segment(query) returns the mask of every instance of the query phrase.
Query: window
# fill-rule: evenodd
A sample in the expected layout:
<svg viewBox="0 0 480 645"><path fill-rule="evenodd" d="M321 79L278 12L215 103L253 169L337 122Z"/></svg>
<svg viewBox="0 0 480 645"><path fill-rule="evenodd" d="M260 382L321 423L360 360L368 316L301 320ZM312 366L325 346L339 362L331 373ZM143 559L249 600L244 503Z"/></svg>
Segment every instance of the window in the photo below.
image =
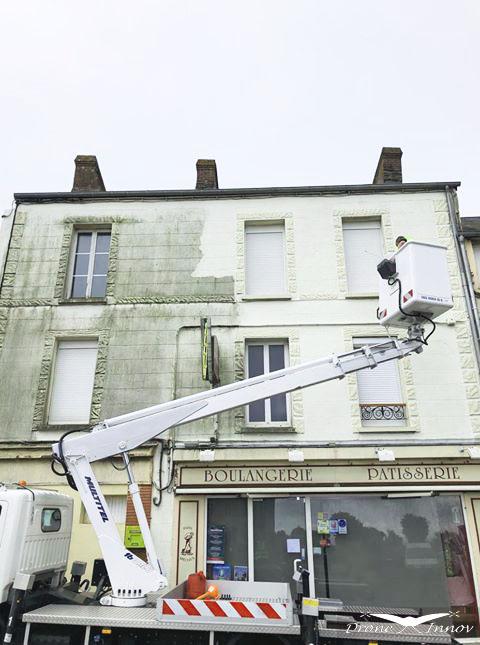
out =
<svg viewBox="0 0 480 645"><path fill-rule="evenodd" d="M475 584L471 566L461 499L459 495L441 495L434 497L410 497L391 499L386 495L319 495L311 498L311 517L313 552L313 563L309 563L317 597L341 598L345 604L376 606L422 608L422 613L458 611L452 622L474 624L476 617ZM319 518L328 528L324 531L318 530Z"/></svg>
<svg viewBox="0 0 480 645"><path fill-rule="evenodd" d="M58 532L61 527L61 512L59 508L43 508L41 515L41 532Z"/></svg>
<svg viewBox="0 0 480 645"><path fill-rule="evenodd" d="M398 365L397 361L393 360L382 363L373 369L365 369L357 372L357 379L362 425L367 427L380 425L397 426L404 426L406 417L406 407L403 401ZM387 338L356 338L353 346L357 348L367 345L372 345L387 341Z"/></svg>
<svg viewBox="0 0 480 645"><path fill-rule="evenodd" d="M69 297L74 298L105 298L111 235L110 231L77 231L75 236L71 283Z"/></svg>
<svg viewBox="0 0 480 645"><path fill-rule="evenodd" d="M360 220L356 221L343 221L343 236L348 290L349 294L378 293L378 281L379 277L376 268L383 255L383 244L380 221Z"/></svg>
<svg viewBox="0 0 480 645"><path fill-rule="evenodd" d="M211 498L207 500L207 524L206 547L207 577L230 580L247 578L251 581L274 581L291 583L295 559L310 571L311 596L341 599L345 604L369 607L411 608L423 614L438 612L456 612L447 618L446 624L466 624L474 626L469 635L476 635L478 614L473 573L462 502L459 494L441 493L435 496L417 497L370 493L315 494L306 497L294 495L279 497L262 496ZM415 467L405 466L406 472L414 473Z"/></svg>
<svg viewBox="0 0 480 645"><path fill-rule="evenodd" d="M246 294L255 296L281 295L286 293L285 243L285 235L284 224L271 224L265 225L247 224L245 230L246 266Z"/></svg>
<svg viewBox="0 0 480 645"><path fill-rule="evenodd" d="M284 341L274 341L268 342L247 342L247 374L248 378L283 369L288 365L288 343ZM247 408L247 422L251 424L270 424L274 423L285 424L289 421L287 398L287 394L279 394L270 398L251 403Z"/></svg>
<svg viewBox="0 0 480 645"><path fill-rule="evenodd" d="M208 579L223 578L241 581L248 581L248 536L247 527L248 519L246 498L217 498L208 500L207 533L207 549L206 558Z"/></svg>
<svg viewBox="0 0 480 645"><path fill-rule="evenodd" d="M126 518L127 498L123 495L105 495L105 499L109 508L111 516L112 516L115 523L120 524L125 524ZM81 524L90 524L90 520L84 506L82 504L81 517Z"/></svg>
<svg viewBox="0 0 480 645"><path fill-rule="evenodd" d="M480 240L473 240L472 245L475 263L475 267L472 267L472 272L474 276L477 288L480 281Z"/></svg>
<svg viewBox="0 0 480 645"><path fill-rule="evenodd" d="M95 372L98 343L97 339L91 340L59 341L58 345L52 382L48 423L52 425L59 424L79 424L88 423L90 419L90 412Z"/></svg>

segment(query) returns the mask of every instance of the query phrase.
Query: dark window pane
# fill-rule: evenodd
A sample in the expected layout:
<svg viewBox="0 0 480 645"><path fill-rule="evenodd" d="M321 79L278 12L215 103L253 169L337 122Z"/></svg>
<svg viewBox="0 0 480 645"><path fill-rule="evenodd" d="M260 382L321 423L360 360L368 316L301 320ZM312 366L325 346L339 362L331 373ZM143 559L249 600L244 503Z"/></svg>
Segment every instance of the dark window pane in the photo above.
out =
<svg viewBox="0 0 480 645"><path fill-rule="evenodd" d="M103 252L109 252L111 233L98 233L97 236L96 249L96 253Z"/></svg>
<svg viewBox="0 0 480 645"><path fill-rule="evenodd" d="M249 345L248 348L248 376L252 377L264 374L264 345Z"/></svg>
<svg viewBox="0 0 480 645"><path fill-rule="evenodd" d="M213 564L230 566L230 577L233 581L236 572L239 579L244 579L246 572L248 574L247 500L243 498L221 498L208 500L207 558L207 578L213 578ZM185 536L179 536L184 540Z"/></svg>
<svg viewBox="0 0 480 645"><path fill-rule="evenodd" d="M91 239L92 233L78 233L77 240L77 247L76 251L80 252L89 253L91 244Z"/></svg>
<svg viewBox="0 0 480 645"><path fill-rule="evenodd" d="M101 297L105 296L106 290L106 276L94 276L92 282L91 297Z"/></svg>
<svg viewBox="0 0 480 645"><path fill-rule="evenodd" d="M302 559L302 565L306 567L306 535L305 504L303 498L288 498L253 500L253 517L254 575L256 581L289 582L293 590L296 584L292 582L293 563L295 559ZM287 548L287 539L298 540L298 548L292 554Z"/></svg>
<svg viewBox="0 0 480 645"><path fill-rule="evenodd" d="M279 394L274 396L270 398L271 412L271 421L283 422L287 421L287 413L286 394Z"/></svg>
<svg viewBox="0 0 480 645"><path fill-rule="evenodd" d="M284 345L269 345L269 359L270 367L269 371L272 372L277 370L284 369L285 365L285 359L284 361L285 354Z"/></svg>
<svg viewBox="0 0 480 645"><path fill-rule="evenodd" d="M75 298L78 297L86 297L87 279L86 275L81 277L74 277L72 283L72 290L71 297Z"/></svg>
<svg viewBox="0 0 480 645"><path fill-rule="evenodd" d="M250 345L248 348L248 376L252 377L264 374L264 345ZM260 400L249 405L249 422L265 422L265 400Z"/></svg>
<svg viewBox="0 0 480 645"><path fill-rule="evenodd" d="M76 275L87 275L88 271L89 259L90 256L87 254L78 254L75 256L75 260L73 274Z"/></svg>
<svg viewBox="0 0 480 645"><path fill-rule="evenodd" d="M108 262L109 254L95 254L93 273L96 274L101 274L105 275L108 270Z"/></svg>
<svg viewBox="0 0 480 645"><path fill-rule="evenodd" d="M265 422L265 400L260 400L249 405L249 422Z"/></svg>

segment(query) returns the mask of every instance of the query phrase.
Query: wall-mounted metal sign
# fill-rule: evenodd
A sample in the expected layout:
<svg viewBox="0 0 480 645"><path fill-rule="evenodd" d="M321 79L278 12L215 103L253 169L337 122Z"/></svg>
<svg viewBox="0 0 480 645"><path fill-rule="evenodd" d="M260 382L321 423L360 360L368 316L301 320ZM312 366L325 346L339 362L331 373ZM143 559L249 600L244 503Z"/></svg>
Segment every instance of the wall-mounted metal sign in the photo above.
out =
<svg viewBox="0 0 480 645"><path fill-rule="evenodd" d="M208 380L214 387L220 384L219 369L219 351L217 338L211 334L211 321L209 317L203 317L200 319L201 339L201 355L202 377L203 380Z"/></svg>

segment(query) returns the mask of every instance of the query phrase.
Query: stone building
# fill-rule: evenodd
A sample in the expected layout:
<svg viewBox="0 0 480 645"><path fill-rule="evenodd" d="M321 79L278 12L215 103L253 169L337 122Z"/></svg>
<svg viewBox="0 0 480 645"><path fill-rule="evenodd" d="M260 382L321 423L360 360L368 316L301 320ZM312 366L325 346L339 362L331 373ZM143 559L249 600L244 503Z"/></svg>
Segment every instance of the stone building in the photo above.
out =
<svg viewBox="0 0 480 645"><path fill-rule="evenodd" d="M425 353L361 374L261 402L176 429L160 440L134 450L132 457L148 511L157 548L173 583L200 568L212 575L255 580L289 580L297 558L311 570L311 592L365 605L447 607L460 611L462 621L477 622L479 553L479 473L480 391L468 299L454 227L458 225L456 182L403 183L400 148L383 148L372 184L270 188L220 189L214 160L198 160L195 190L107 192L95 157L77 157L72 192L15 194L15 211L3 220L2 237L8 238L0 296L0 410L1 426L0 481L27 480L30 485L67 490L49 468L50 443L65 432L114 416L210 388L202 347L201 321L206 319L216 356L209 367L222 384L378 341L387 334L376 321L377 261L395 250L396 235L446 245L455 307L442 317ZM135 545L135 515L127 504L125 474L107 462L96 465L96 472L128 544ZM90 559L100 554L86 516L77 498L72 559Z"/></svg>

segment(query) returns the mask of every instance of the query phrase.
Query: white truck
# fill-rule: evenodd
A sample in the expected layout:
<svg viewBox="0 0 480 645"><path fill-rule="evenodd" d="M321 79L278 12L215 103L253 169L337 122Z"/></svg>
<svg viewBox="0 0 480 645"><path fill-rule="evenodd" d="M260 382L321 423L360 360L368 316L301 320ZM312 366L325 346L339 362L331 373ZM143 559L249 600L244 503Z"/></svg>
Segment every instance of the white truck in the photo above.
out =
<svg viewBox="0 0 480 645"><path fill-rule="evenodd" d="M23 601L42 590L69 599L70 603L52 603L22 614L26 626L23 643L119 643L237 644L251 642L272 643L313 643L317 638L311 626L301 631L288 583L219 582L219 590L222 595L219 600L185 600L184 583L171 590L159 563L128 454L132 449L172 428L259 400L334 379L421 351L426 343L423 325L452 307L445 247L409 242L392 257L380 263L380 304L377 316L381 323L408 328L408 338L391 340L342 354L333 354L309 363L273 372L103 421L88 432L66 433L52 448L56 465L78 491L99 541L109 581L108 593L102 588L93 596L79 593L81 568L75 571L70 585L62 586L68 551L72 510L70 498L55 493L11 487L0 488L0 587L4 611L8 607L4 643L13 642ZM124 546L90 463L119 454L122 456L129 482L129 489L145 544L147 563L140 559ZM296 572L296 579L301 582L303 572Z"/></svg>

